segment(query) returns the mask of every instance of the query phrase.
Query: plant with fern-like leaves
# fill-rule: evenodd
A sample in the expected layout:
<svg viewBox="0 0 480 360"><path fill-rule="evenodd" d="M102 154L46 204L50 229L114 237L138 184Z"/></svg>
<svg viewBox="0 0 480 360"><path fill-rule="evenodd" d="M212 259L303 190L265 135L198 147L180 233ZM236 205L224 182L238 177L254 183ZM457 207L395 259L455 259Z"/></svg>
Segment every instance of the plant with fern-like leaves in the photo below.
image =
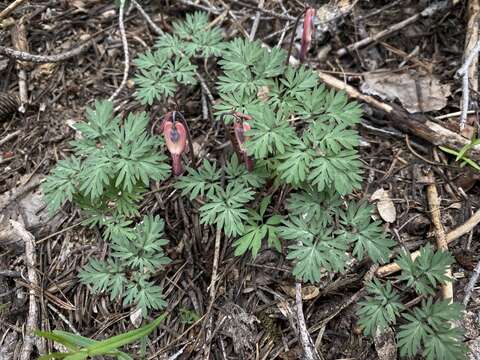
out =
<svg viewBox="0 0 480 360"><path fill-rule="evenodd" d="M216 118L224 124L237 156L220 167L213 161L204 160L200 168L190 168L174 185L198 208L201 223L217 226L228 237L232 237L235 256L250 252L255 257L265 244L278 250L287 249L286 257L293 262L293 273L298 281L318 282L326 273L343 273L350 264L367 258L376 263L386 263L396 242L385 235L380 222L372 220L372 207L364 203L345 198L362 185L362 168L357 150L360 137L354 127L360 121L361 109L356 102L348 102L345 93L326 89L313 71L303 66L296 68L286 65L286 51L277 48L267 49L260 42L237 38L224 45L220 37L211 42L220 44L218 51L204 52L204 56L214 56L222 71L215 82L219 100L214 106ZM449 325L429 324L438 316L453 319L458 317L458 308L441 301L438 306L427 299L418 310L408 311L392 283L375 280L366 286L370 295L360 306L361 324L367 334L373 334L379 329L400 324L399 340L402 355L411 355L422 349L428 358L463 354L458 331ZM435 253L426 247L414 262L404 253L398 261L404 269L399 280L426 295L431 295L437 285L445 282L444 269L451 261L447 253ZM205 18L195 14L175 26L174 34L161 36L158 41L158 48L170 61L191 60L202 53L201 46L191 45L193 31L207 25ZM418 337L420 345L411 345L406 320L425 330L425 334ZM146 103L150 100L147 95L142 99L142 91L148 91L142 82L138 82L140 99ZM288 193L284 207L271 200ZM235 162L235 176L228 176L229 169Z"/></svg>
<svg viewBox="0 0 480 360"><path fill-rule="evenodd" d="M221 55L225 46L221 30L216 27L209 27L208 14L201 12L186 15L186 20L173 22L173 34L165 34L158 39L155 45L155 50L146 52L138 56L134 62L138 70L135 80L137 87L137 97L141 103L151 105L155 101L174 96L180 86L192 86L197 84L197 68L196 59L213 57Z"/></svg>
<svg viewBox="0 0 480 360"><path fill-rule="evenodd" d="M152 181L162 181L170 175L170 166L166 164L166 156L162 154L163 142L161 138L149 135L147 131L148 119L146 113L130 114L123 121L118 117L114 116L112 103L107 101L96 101L94 109L87 109L87 121L78 123L75 127L81 134L81 138L72 142L73 155L64 160L60 160L42 186L47 204L53 213L68 201L79 206L86 217L84 223L91 226L98 226L102 229L104 238L111 243L111 252L105 261L91 259L80 274L80 279L84 284L89 284L94 292L108 292L112 299L123 298L124 305L134 305L140 308L145 315L148 309L160 309L165 305L160 288L150 281L151 274L169 261L162 249L166 242L162 239L163 223L162 219L146 217L140 224L135 225L135 219L139 217L138 204Z"/></svg>
<svg viewBox="0 0 480 360"><path fill-rule="evenodd" d="M462 305L451 303L449 299L435 301L433 297L435 288L452 280L445 275L448 268L453 262L452 256L445 251L434 251L431 246L427 245L420 250L420 255L413 260L408 252L403 252L396 261L401 268L401 272L396 278L396 288L393 287L391 281L382 282L376 279L367 284L367 291L369 295L359 304L358 316L360 325L366 335L374 335L388 327L395 326L397 330L397 343L402 357L412 357L419 353L429 360L452 360L465 359L466 349L462 342L463 334L461 329L453 325L453 320L459 320L462 316ZM402 304L409 292L425 297L421 304L409 309ZM402 288L402 293L395 289Z"/></svg>
<svg viewBox="0 0 480 360"><path fill-rule="evenodd" d="M193 60L199 55L216 58L222 71L217 80L217 89L220 100L214 107L217 119L224 122L228 130L232 127L236 137L231 137L237 153L221 170L206 160L198 169L188 168L186 173L175 185L194 202L196 198L202 199L199 208L201 223L220 227L228 237L238 237L233 243L238 256L249 250L256 256L263 242L280 250L280 238L287 240L288 258L294 261L294 273L299 279L317 282L324 271L343 271L349 258L353 256L360 260L367 256L378 263L387 260L394 242L384 235L380 223L370 221L371 207L343 201L341 197L361 187L362 173L357 149L359 138L353 126L360 121L361 111L358 104L348 102L345 93L329 91L322 85L314 72L302 66L296 69L286 65L286 52L281 49L265 49L260 42L237 38L225 44L220 37L209 34L210 51L194 34L207 27L207 18L198 12L175 24L173 34L160 36L157 42L157 56L167 58L171 62ZM255 208L259 203L253 202L255 191L262 192L267 179L274 192L281 187L288 189L289 195L284 217L269 205L259 211ZM160 77L160 83L169 81L170 75L162 75L163 60L155 63L151 53L139 56L139 74L143 74L146 66L152 66ZM142 81L137 81L138 95L141 101L148 102L152 99L147 93L155 90ZM165 99L172 95L166 92L156 98ZM311 206L304 204L307 199L311 200ZM342 218L341 222L334 222L333 218ZM318 198L322 199L321 205L314 201Z"/></svg>
<svg viewBox="0 0 480 360"><path fill-rule="evenodd" d="M173 33L159 36L155 50L140 55L135 61L138 71L135 79L138 99L145 105L160 101L178 100L179 89L187 87L198 90L197 79L201 79L201 62L216 61L221 71L216 80L215 95L220 99L213 107L216 119L222 122L236 152L221 165L205 158L200 168L188 167L173 185L197 207L202 224L214 226L230 239L238 256L250 252L254 258L265 246L286 251L286 257L293 263L293 274L298 281L319 282L326 273L343 273L351 264L367 258L378 264L388 260L395 242L385 235L380 222L371 220L372 208L365 203L352 200L347 197L362 186L362 170L358 151L359 137L355 127L362 115L358 103L348 101L345 93L326 89L313 71L303 66L294 68L287 65L287 53L280 48L268 49L259 42L236 38L225 44L220 29L209 26L207 14L195 13L173 24ZM156 288L149 293L142 290L149 284L149 273L167 261L160 249L164 244L159 236L137 238L140 224L134 226L129 217L138 214L133 210L117 200L104 210L110 215L95 218L96 211L91 211L93 222L103 226L105 234L112 240L112 257L104 262L91 262L82 273L83 281L95 286L97 291L109 291L113 297L122 297L125 304L136 303L143 311L163 305L149 300L160 296ZM402 299L392 283L375 280L367 288L371 295L360 305L361 324L367 334L373 334L380 329L400 323L399 341L401 354L410 356L422 349L426 357L448 359L463 353L459 333L455 328L440 323L440 319L454 319L459 309L444 302L433 302L429 297L418 309L406 310ZM136 187L158 178L148 171L134 180L128 177L129 167L112 176L112 162L104 159L124 147L117 142L117 149L98 146L98 140L112 132L108 121L104 133L89 140L88 129L84 130L87 143L76 145L77 158L64 165L64 174L60 172L56 183L45 184L52 202L58 205L67 200L76 200L88 212L90 200L122 195L126 189L132 193L128 198L131 204L138 201ZM404 272L399 280L418 292L430 296L436 286L447 281L442 275L450 260L427 249L423 251L420 260L409 261L404 253L400 259ZM94 160L102 170L96 170L95 179L79 183L73 180L89 162L89 156L98 152L93 148L111 150L106 157ZM123 279L136 270L136 284L127 284ZM55 189L62 185L68 195L55 195ZM123 186L123 193L107 192L112 187ZM158 219L145 219L143 223L159 223ZM169 141L177 140L174 131ZM150 245L151 252L141 251Z"/></svg>

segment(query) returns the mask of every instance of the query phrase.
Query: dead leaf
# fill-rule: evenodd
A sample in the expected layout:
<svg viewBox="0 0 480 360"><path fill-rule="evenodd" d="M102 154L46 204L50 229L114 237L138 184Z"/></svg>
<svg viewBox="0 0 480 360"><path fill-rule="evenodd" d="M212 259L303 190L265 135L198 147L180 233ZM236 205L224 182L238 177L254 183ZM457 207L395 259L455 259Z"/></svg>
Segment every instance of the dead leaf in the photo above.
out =
<svg viewBox="0 0 480 360"><path fill-rule="evenodd" d="M370 199L372 201L377 201L377 209L380 216L385 222L392 223L396 220L396 210L393 201L392 201L388 191L387 191L382 188L380 188L373 193Z"/></svg>
<svg viewBox="0 0 480 360"><path fill-rule="evenodd" d="M476 171L472 169L469 167L464 167L461 171L457 178L455 180L455 184L459 187L460 187L466 192L467 192L472 189L480 178L480 174Z"/></svg>
<svg viewBox="0 0 480 360"><path fill-rule="evenodd" d="M32 72L32 77L37 80L46 80L51 77L52 74L57 70L58 66L56 63L45 63L37 66Z"/></svg>
<svg viewBox="0 0 480 360"><path fill-rule="evenodd" d="M257 93L257 97L263 102L267 102L269 99L270 88L267 86L261 86L258 91Z"/></svg>
<svg viewBox="0 0 480 360"><path fill-rule="evenodd" d="M311 300L315 298L319 295L320 292L318 287L310 285L306 285L308 286L302 286L302 300L306 301ZM295 298L295 286L281 286L282 290L289 296L293 298Z"/></svg>
<svg viewBox="0 0 480 360"><path fill-rule="evenodd" d="M198 158L202 158L206 155L205 142L205 138L204 136L200 136L198 137L193 139L192 143L193 151L194 155Z"/></svg>
<svg viewBox="0 0 480 360"><path fill-rule="evenodd" d="M366 94L378 96L385 100L393 100L398 99L404 108L411 113L436 111L444 108L447 104L447 98L451 93L451 87L447 84L441 84L439 79L430 75L417 75L405 72L396 74L389 71L379 73L369 73L364 75L364 81L361 87L361 91Z"/></svg>
<svg viewBox="0 0 480 360"><path fill-rule="evenodd" d="M234 352L237 354L247 351L251 351L254 347L256 342L255 341L257 334L255 323L259 323L259 320L253 315L248 313L241 307L233 303L226 303L222 309L222 313L225 314L225 319L221 324L220 332L224 335L232 339L233 341Z"/></svg>
<svg viewBox="0 0 480 360"><path fill-rule="evenodd" d="M10 27L14 25L15 25L16 22L14 18L12 17L8 17L0 22L0 27L1 29L5 29Z"/></svg>
<svg viewBox="0 0 480 360"><path fill-rule="evenodd" d="M141 309L140 308L133 310L130 314L130 320L134 327L139 328L142 323L143 318Z"/></svg>

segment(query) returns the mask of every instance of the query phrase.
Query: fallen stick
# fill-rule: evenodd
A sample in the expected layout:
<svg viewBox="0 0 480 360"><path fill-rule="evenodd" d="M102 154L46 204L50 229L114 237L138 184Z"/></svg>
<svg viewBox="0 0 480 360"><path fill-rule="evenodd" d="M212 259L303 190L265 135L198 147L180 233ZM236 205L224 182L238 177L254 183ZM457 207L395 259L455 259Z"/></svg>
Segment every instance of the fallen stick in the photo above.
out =
<svg viewBox="0 0 480 360"><path fill-rule="evenodd" d="M477 64L478 66L478 52L480 48L478 24L480 9L480 0L470 0L468 3L468 18L467 30L464 54L464 63L461 68L457 71L457 76L462 78L462 97L460 123L460 128L463 129L466 122L469 105L469 95L470 89L476 92L478 91Z"/></svg>
<svg viewBox="0 0 480 360"><path fill-rule="evenodd" d="M20 51L9 48L8 47L0 46L0 55L4 55L8 57L23 61L31 62L36 63L49 63L60 62L79 55L93 44L89 41L81 45L65 52L53 55L38 55Z"/></svg>
<svg viewBox="0 0 480 360"><path fill-rule="evenodd" d="M441 220L440 203L440 199L438 193L437 187L435 182L435 178L431 170L428 175L429 180L429 184L427 186L427 197L430 210L431 219L434 226L436 239L437 248L444 251L448 251L448 244L446 238L445 231ZM453 300L453 291L452 276L451 267L449 266L445 275L451 280L442 285L441 289L442 299L448 299L451 303Z"/></svg>
<svg viewBox="0 0 480 360"><path fill-rule="evenodd" d="M258 9L259 9L256 14L255 17L251 30L249 37L249 40L252 41L254 40L260 21L261 12L260 9L263 9L265 1L266 0L259 0Z"/></svg>
<svg viewBox="0 0 480 360"><path fill-rule="evenodd" d="M300 282L296 282L295 285L296 315L299 329L300 340L304 351L304 360L319 360L320 357L316 349L307 327L303 311L302 287Z"/></svg>
<svg viewBox="0 0 480 360"><path fill-rule="evenodd" d="M327 85L336 89L345 91L349 97L362 101L384 114L389 120L391 125L398 129L421 138L437 146L442 146L453 149L458 150L471 142L455 132L448 129L432 121L430 117L424 114L409 114L406 110L395 104L388 104L378 100L374 97L363 94L355 88L328 74L318 71L319 78ZM480 160L480 145L476 145L470 150L468 157L474 160Z"/></svg>
<svg viewBox="0 0 480 360"><path fill-rule="evenodd" d="M369 44L394 33L417 21L418 20L423 17L427 17L432 15L436 12L447 7L449 1L442 1L444 2L434 3L425 9L421 12L414 15L398 23L394 24L388 28L372 36L367 37L350 45L337 51L337 56L341 57L354 50L364 47Z"/></svg>
<svg viewBox="0 0 480 360"><path fill-rule="evenodd" d="M478 26L480 18L480 0L469 0L467 14L468 12L468 20L464 54L466 59L475 47L479 40L479 30ZM467 71L468 76L469 80L469 87L476 92L478 91L478 79L477 75L478 57L475 57L470 64Z"/></svg>
<svg viewBox="0 0 480 360"><path fill-rule="evenodd" d="M136 0L132 0L132 3L135 7L137 9L147 22L148 24L157 35L163 35L164 33L161 28L156 25L147 13L143 8Z"/></svg>
<svg viewBox="0 0 480 360"><path fill-rule="evenodd" d="M3 145L9 141L15 138L23 132L23 130L17 130L5 136L4 138L0 139L0 146Z"/></svg>
<svg viewBox="0 0 480 360"><path fill-rule="evenodd" d="M26 1L24 0L15 0L9 5L1 12L0 13L0 21L1 21L8 16L19 6L24 2Z"/></svg>
<svg viewBox="0 0 480 360"><path fill-rule="evenodd" d="M126 85L128 80L129 68L130 61L129 58L129 54L128 43L125 28L124 18L125 4L125 0L120 0L119 15L119 27L121 38L124 55L124 70L122 79L120 84L113 94L109 97L108 101L113 101L120 93Z"/></svg>
<svg viewBox="0 0 480 360"><path fill-rule="evenodd" d="M12 30L11 33L12 44L16 50L24 52L29 52L29 49L27 37L27 32L25 23L25 19L22 17L15 25ZM16 67L18 71L18 82L19 90L20 106L18 110L23 113L26 111L25 107L28 102L27 77L26 69L29 65L24 62L17 60Z"/></svg>
<svg viewBox="0 0 480 360"><path fill-rule="evenodd" d="M447 233L445 239L447 244L451 243L460 237L468 233L477 226L480 222L480 208L463 224L459 226ZM400 266L396 263L391 263L381 267L376 271L375 275L379 277L384 277L401 270ZM413 260L420 255L420 251L416 251L410 254Z"/></svg>
<svg viewBox="0 0 480 360"><path fill-rule="evenodd" d="M210 359L211 345L213 334L212 330L213 326L213 320L211 312L215 301L216 293L216 285L218 274L218 269L220 254L221 238L222 232L219 227L216 232L214 250L214 258L213 262L212 271L211 282L208 289L209 291L209 303L207 311L206 324L206 330L205 341L203 351L203 359L208 360Z"/></svg>
<svg viewBox="0 0 480 360"><path fill-rule="evenodd" d="M466 307L468 304L476 284L480 275L480 261L478 261L476 266L470 279L466 287L464 298L462 304Z"/></svg>
<svg viewBox="0 0 480 360"><path fill-rule="evenodd" d="M17 241L19 239L23 240L25 247L25 255L27 270L27 277L30 284L38 286L38 277L35 268L36 264L35 249L35 239L31 233L25 230L24 226L16 221L10 220L10 224L17 237ZM19 357L20 360L29 360L32 352L35 341L35 338L32 332L37 329L38 315L38 308L35 296L35 291L31 288L29 291L29 308L26 323L26 330L23 343Z"/></svg>

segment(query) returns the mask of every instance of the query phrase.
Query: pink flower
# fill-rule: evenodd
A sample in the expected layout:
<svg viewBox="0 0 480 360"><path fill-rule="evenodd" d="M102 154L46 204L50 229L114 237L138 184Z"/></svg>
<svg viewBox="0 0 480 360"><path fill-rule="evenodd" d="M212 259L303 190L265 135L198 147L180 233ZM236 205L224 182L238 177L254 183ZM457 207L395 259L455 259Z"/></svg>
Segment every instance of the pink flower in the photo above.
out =
<svg viewBox="0 0 480 360"><path fill-rule="evenodd" d="M245 132L251 130L251 126L249 125L247 121L252 119L252 117L248 115L238 112L235 113L234 131L239 150L239 155L243 160L246 166L246 167L249 172L253 171L254 165L253 159L248 156L245 146L245 142L249 140L249 136L245 136Z"/></svg>
<svg viewBox="0 0 480 360"><path fill-rule="evenodd" d="M180 122L175 120L175 112L171 112L166 114L161 126L161 130L164 136L167 148L171 154L172 162L172 167L174 176L182 175L183 170L183 166L181 162L181 156L186 149L187 139L187 131L184 125Z"/></svg>
<svg viewBox="0 0 480 360"><path fill-rule="evenodd" d="M308 8L305 12L304 19L303 32L301 42L300 57L300 62L304 62L306 55L310 47L313 32L314 28L313 19L315 17L316 11L314 8Z"/></svg>

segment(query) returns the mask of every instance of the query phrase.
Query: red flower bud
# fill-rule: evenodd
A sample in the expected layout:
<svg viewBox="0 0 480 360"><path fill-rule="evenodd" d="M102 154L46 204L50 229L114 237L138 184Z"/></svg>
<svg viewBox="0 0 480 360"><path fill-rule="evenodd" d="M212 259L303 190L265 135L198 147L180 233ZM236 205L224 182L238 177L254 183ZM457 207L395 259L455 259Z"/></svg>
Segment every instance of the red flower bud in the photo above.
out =
<svg viewBox="0 0 480 360"><path fill-rule="evenodd" d="M245 132L251 130L251 126L246 122L252 119L251 116L240 113L235 113L236 119L234 123L234 129L235 137L237 141L239 150L239 155L243 160L245 164L248 171L252 171L254 167L254 163L252 159L247 154L245 146L245 142L249 140L249 136L245 136Z"/></svg>
<svg viewBox="0 0 480 360"><path fill-rule="evenodd" d="M249 137L244 134L247 131L251 130L251 126L245 121L235 121L234 126L235 135L239 146L240 150L244 152L246 151L245 146L245 141L249 140Z"/></svg>
<svg viewBox="0 0 480 360"><path fill-rule="evenodd" d="M300 62L304 62L307 53L310 47L311 42L312 38L313 28L314 30L313 18L315 17L316 11L314 8L308 8L305 12L304 19L303 32L301 42L300 57Z"/></svg>
<svg viewBox="0 0 480 360"><path fill-rule="evenodd" d="M181 122L175 121L175 116L170 113L166 115L161 127L165 140L167 148L171 154L172 160L172 164L173 174L176 176L180 175L183 171L183 167L181 161L181 155L185 150L187 142L187 132L185 126Z"/></svg>

